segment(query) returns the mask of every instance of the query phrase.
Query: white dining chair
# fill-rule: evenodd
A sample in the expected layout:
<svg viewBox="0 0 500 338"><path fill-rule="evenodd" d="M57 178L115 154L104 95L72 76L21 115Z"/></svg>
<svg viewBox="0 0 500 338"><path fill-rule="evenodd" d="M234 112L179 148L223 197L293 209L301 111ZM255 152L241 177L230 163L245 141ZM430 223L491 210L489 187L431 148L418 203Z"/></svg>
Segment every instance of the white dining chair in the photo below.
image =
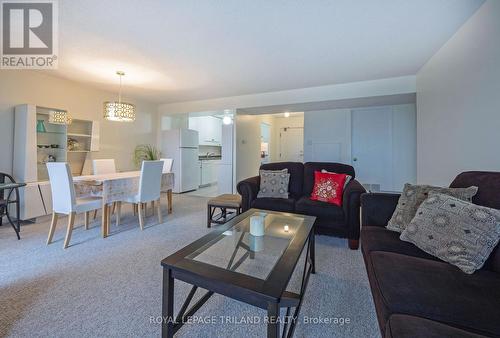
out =
<svg viewBox="0 0 500 338"><path fill-rule="evenodd" d="M169 158L162 158L159 160L163 161L163 173L167 173L171 172L172 167L173 163L173 159Z"/></svg>
<svg viewBox="0 0 500 338"><path fill-rule="evenodd" d="M92 161L93 169L93 175L111 174L116 173L116 169L115 160L113 159L95 159ZM116 203L113 203L112 209L111 213L114 214L115 213ZM93 218L96 219L97 215L97 209L94 213Z"/></svg>
<svg viewBox="0 0 500 338"><path fill-rule="evenodd" d="M59 214L68 215L68 221L67 230L63 246L63 248L67 248L70 242L76 214L81 213L85 213L85 228L87 231L89 224L89 211L101 209L102 201L100 197L76 198L75 190L72 176L70 168L67 163L60 162L58 163L47 163L47 166L51 188L53 209L52 214L52 220L47 241L47 245L51 244L56 227Z"/></svg>
<svg viewBox="0 0 500 338"><path fill-rule="evenodd" d="M165 173L170 173L172 169L173 163L173 159L169 158L160 158L161 161L163 161L163 168L162 172ZM155 203L153 202L151 202L153 211L154 212ZM161 203L161 198L160 201L159 203ZM135 209L134 210L135 212Z"/></svg>
<svg viewBox="0 0 500 338"><path fill-rule="evenodd" d="M93 162L93 174L96 175L115 173L116 173L115 159L94 159Z"/></svg>
<svg viewBox="0 0 500 338"><path fill-rule="evenodd" d="M144 213L146 209L145 206L148 202L158 202L156 205L159 223L162 223L162 217L160 201L161 184L163 165L163 161L143 161L142 164L139 185L139 190L137 194L117 203L116 223L119 224L121 215L121 206L122 202L130 203L134 204L134 207L137 211L141 230L144 230Z"/></svg>

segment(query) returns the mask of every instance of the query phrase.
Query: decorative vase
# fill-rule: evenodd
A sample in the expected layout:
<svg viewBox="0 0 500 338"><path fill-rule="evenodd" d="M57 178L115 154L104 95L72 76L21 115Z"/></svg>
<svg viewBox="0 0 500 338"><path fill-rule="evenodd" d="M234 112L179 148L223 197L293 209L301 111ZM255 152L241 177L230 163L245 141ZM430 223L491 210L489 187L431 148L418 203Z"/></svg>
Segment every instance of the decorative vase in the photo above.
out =
<svg viewBox="0 0 500 338"><path fill-rule="evenodd" d="M46 131L45 125L44 124L44 120L37 120L36 132L37 131L39 133L45 133Z"/></svg>

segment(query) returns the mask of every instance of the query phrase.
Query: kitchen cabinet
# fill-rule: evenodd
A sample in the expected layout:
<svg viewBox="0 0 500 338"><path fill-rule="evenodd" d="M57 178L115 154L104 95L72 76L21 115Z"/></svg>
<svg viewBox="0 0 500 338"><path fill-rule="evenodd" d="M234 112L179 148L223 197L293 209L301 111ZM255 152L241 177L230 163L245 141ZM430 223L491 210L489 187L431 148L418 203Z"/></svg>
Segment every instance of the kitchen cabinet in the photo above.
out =
<svg viewBox="0 0 500 338"><path fill-rule="evenodd" d="M222 130L222 120L219 118L211 116L204 116L200 117L189 117L189 129L192 129L198 131L199 139L199 145L221 146Z"/></svg>
<svg viewBox="0 0 500 338"><path fill-rule="evenodd" d="M221 160L204 160L200 162L200 186L206 186L216 184L218 179L218 171Z"/></svg>

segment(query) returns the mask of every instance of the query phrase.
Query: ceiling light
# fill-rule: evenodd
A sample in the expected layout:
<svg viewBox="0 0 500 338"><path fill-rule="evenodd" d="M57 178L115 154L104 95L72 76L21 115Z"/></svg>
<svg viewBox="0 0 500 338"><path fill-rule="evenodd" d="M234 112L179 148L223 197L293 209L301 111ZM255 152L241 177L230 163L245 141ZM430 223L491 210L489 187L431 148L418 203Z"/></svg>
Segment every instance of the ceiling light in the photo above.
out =
<svg viewBox="0 0 500 338"><path fill-rule="evenodd" d="M230 125L232 122L232 118L230 117L232 116L226 115L224 116L222 121L224 125Z"/></svg>
<svg viewBox="0 0 500 338"><path fill-rule="evenodd" d="M50 111L49 114L49 118L48 122L52 124L68 125L72 123L72 119L68 112L64 111Z"/></svg>
<svg viewBox="0 0 500 338"><path fill-rule="evenodd" d="M290 118L290 113L289 112L285 112L284 115L284 117L288 118L289 116Z"/></svg>
<svg viewBox="0 0 500 338"><path fill-rule="evenodd" d="M122 71L118 71L115 73L119 76L120 82L118 102L104 102L104 119L111 121L132 122L136 119L135 106L129 103L121 102L122 77L126 74Z"/></svg>

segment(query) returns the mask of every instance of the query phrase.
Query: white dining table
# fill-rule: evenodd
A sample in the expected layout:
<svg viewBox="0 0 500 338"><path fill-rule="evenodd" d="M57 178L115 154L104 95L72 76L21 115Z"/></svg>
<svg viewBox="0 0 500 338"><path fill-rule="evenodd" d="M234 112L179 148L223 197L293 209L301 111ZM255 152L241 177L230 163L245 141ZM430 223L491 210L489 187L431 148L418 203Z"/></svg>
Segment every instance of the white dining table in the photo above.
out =
<svg viewBox="0 0 500 338"><path fill-rule="evenodd" d="M123 201L126 197L131 197L137 194L139 189L140 171L129 171L116 173L95 175L86 175L74 177L73 180L77 197L85 197L98 196L102 198L102 235L105 239L109 234L110 220L110 207L113 203ZM161 187L161 192L165 192L167 196L168 214L172 213L172 191L174 184L174 174L170 172L162 174Z"/></svg>

